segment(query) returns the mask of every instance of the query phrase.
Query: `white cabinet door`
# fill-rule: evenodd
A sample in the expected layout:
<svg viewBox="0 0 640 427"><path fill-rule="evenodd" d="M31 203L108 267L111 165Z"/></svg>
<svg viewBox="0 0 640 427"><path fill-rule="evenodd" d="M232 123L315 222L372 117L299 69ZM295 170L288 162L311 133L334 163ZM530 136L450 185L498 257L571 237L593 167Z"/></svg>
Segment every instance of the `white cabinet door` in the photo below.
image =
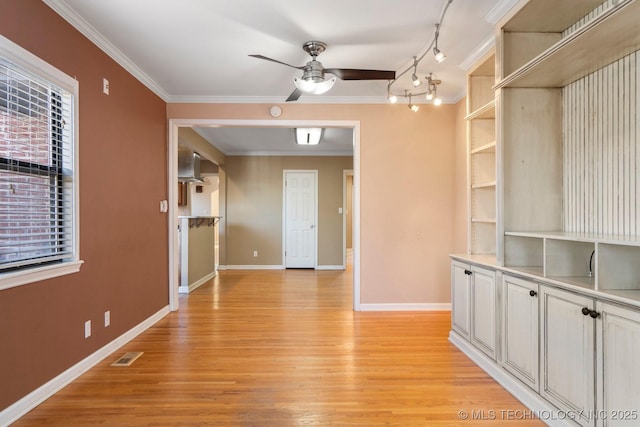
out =
<svg viewBox="0 0 640 427"><path fill-rule="evenodd" d="M481 268L473 265L470 270L471 274L471 333L470 340L474 345L495 360L496 358L496 335L497 331L496 312L496 286L495 271Z"/></svg>
<svg viewBox="0 0 640 427"><path fill-rule="evenodd" d="M577 415L576 421L585 426L594 426L594 414L595 380L594 363L595 341L595 320L586 312L594 309L593 299L565 291L540 285L541 309L540 327L541 331L541 374L540 394L561 409Z"/></svg>
<svg viewBox="0 0 640 427"><path fill-rule="evenodd" d="M452 261L451 279L452 293L452 329L468 340L470 336L470 290L471 282L469 265L456 261Z"/></svg>
<svg viewBox="0 0 640 427"><path fill-rule="evenodd" d="M503 315L502 334L502 357L501 364L508 371L536 391L539 391L538 373L539 369L539 343L538 324L539 318L538 295L538 287L536 283L505 275L502 282Z"/></svg>
<svg viewBox="0 0 640 427"><path fill-rule="evenodd" d="M640 365L638 358L640 351L640 313L636 310L630 310L616 305L598 302L596 312L600 315L598 329L598 397L599 407L597 412L600 426L635 426L640 425Z"/></svg>

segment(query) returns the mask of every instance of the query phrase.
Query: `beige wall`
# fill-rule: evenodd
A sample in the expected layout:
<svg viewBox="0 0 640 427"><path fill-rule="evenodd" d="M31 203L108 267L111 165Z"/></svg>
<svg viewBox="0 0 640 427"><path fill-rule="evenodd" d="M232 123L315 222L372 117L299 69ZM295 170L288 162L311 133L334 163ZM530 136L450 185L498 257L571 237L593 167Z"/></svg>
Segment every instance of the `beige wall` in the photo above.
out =
<svg viewBox="0 0 640 427"><path fill-rule="evenodd" d="M282 266L283 170L318 170L318 266L341 265L343 261L342 242L342 215L337 212L342 205L343 170L352 169L353 159L349 157L232 156L227 156L225 168L227 175L226 262L228 266L249 265ZM253 257L253 250L258 251L258 257Z"/></svg>
<svg viewBox="0 0 640 427"><path fill-rule="evenodd" d="M281 118L273 119L269 114L270 105L260 104L167 104L167 114L169 119L308 120L343 120L360 122L360 216L361 304L395 304L450 303L450 271L448 254L454 250L453 234L455 211L454 181L457 172L455 163L457 114L459 108L454 105L423 105L418 113L413 113L404 105L348 105L294 104L281 104L283 111Z"/></svg>

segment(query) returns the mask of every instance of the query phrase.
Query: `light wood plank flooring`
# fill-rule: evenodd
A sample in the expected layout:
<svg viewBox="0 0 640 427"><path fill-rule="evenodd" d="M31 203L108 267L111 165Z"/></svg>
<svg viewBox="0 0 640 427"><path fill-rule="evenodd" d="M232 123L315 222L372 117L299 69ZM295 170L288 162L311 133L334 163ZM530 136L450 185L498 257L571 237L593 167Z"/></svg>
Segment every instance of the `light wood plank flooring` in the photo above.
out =
<svg viewBox="0 0 640 427"><path fill-rule="evenodd" d="M527 411L520 403L447 341L450 324L450 312L352 312L351 272L290 270L286 271L224 271L215 279L181 299L179 311L168 316L18 421L14 426L84 426L98 424L112 426L368 426L431 426L544 425L537 420L508 419L501 410ZM129 367L108 366L126 351L143 351L144 355ZM480 417L497 417L495 421L460 419L459 410Z"/></svg>

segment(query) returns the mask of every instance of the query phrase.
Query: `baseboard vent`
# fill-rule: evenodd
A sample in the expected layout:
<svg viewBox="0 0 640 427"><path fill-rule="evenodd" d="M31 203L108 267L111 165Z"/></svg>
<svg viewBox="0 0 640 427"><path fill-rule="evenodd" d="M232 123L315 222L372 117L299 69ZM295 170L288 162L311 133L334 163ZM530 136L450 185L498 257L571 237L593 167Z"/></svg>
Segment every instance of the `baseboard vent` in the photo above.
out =
<svg viewBox="0 0 640 427"><path fill-rule="evenodd" d="M110 365L112 366L129 366L144 353L142 352L128 352L123 355L115 362Z"/></svg>

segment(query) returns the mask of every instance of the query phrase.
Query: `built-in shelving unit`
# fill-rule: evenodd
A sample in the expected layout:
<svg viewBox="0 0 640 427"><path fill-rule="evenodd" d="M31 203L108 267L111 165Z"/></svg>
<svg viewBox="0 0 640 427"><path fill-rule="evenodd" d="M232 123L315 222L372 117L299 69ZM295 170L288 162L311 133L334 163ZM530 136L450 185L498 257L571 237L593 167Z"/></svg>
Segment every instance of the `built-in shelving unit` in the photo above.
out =
<svg viewBox="0 0 640 427"><path fill-rule="evenodd" d="M471 317L469 329L486 326L497 319L495 357L485 357L486 350L452 326L450 340L530 408L579 414L605 413L611 408L633 406L640 396L640 378L628 354L635 354L640 332L640 204L640 33L640 0L520 0L496 26L495 74L490 75L490 62L482 61L469 75L467 100L469 223L469 249L466 255L452 255L452 294L452 318L471 314L477 267L495 271L496 287L484 286L481 295L497 309ZM609 424L606 420L580 415L570 420L543 420L551 425L592 427ZM495 250L495 257L477 255ZM493 95L486 87L493 78Z"/></svg>
<svg viewBox="0 0 640 427"><path fill-rule="evenodd" d="M495 55L491 53L483 59L468 73L467 114L465 118L467 122L468 186L468 204L469 208L468 237L468 253L494 255L496 239L496 157L495 116L495 102L493 86L495 82Z"/></svg>

